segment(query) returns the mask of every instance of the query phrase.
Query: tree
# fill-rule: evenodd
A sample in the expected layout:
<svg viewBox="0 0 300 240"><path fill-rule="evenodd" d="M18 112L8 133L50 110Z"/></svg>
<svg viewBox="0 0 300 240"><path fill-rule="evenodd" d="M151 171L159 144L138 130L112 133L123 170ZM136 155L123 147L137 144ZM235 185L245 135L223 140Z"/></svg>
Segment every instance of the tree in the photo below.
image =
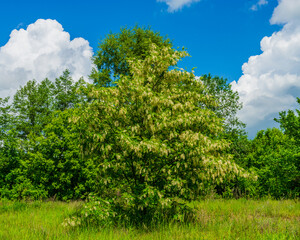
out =
<svg viewBox="0 0 300 240"><path fill-rule="evenodd" d="M234 133L238 134L243 133L245 125L238 119L236 115L238 111L242 108L242 103L239 102L238 92L233 91L230 84L227 83L227 79L219 78L218 76L214 77L210 75L204 75L200 77L201 80L205 86L207 94L212 96L218 104L210 109L213 110L220 119L221 117L224 121L224 128L225 134L234 134Z"/></svg>
<svg viewBox="0 0 300 240"><path fill-rule="evenodd" d="M53 107L54 110L64 111L66 109L73 108L77 105L75 104L83 103L85 100L85 96L79 90L87 84L82 78L80 79L76 82L71 78L69 70L65 70L62 75L58 78L55 79L53 93L54 100Z"/></svg>
<svg viewBox="0 0 300 240"><path fill-rule="evenodd" d="M35 80L29 81L22 87L18 90L14 96L13 103L13 109L17 117L17 129L19 133L22 138L26 138L32 131L36 134L40 134L41 130L47 123L49 117L52 111L53 91L53 85L51 81L45 78L39 85Z"/></svg>
<svg viewBox="0 0 300 240"><path fill-rule="evenodd" d="M83 103L86 99L85 94L79 91L82 87L87 86L83 79L76 82L70 77L70 73L67 69L54 83L46 79L39 83L35 81L30 81L24 86L19 89L15 95L12 106L8 105L8 99L0 99L0 192L1 196L14 199L25 198L55 197L62 200L77 199L85 196L97 186L96 182L95 173L97 169L93 164L92 160L88 161L83 161L79 152L76 131L73 125L69 123L69 118L77 104Z"/></svg>
<svg viewBox="0 0 300 240"><path fill-rule="evenodd" d="M169 214L173 217L184 217L178 213L187 208L186 201L196 200L209 187L226 180L234 179L237 174L246 177L246 173L235 164L230 161L230 155L222 153L224 149L228 147L228 142L217 137L223 130L222 121L210 108L217 105L211 95L205 94L205 88L201 81L195 80L195 76L191 73L168 69L177 64L178 60L187 55L185 51L175 51L169 47L161 47L151 44L149 52L145 59L128 59L130 74L121 76L115 87L93 88L89 95L95 99L81 110L80 116L74 117L73 121L79 123L86 124L86 130L90 135L83 135L81 139L82 152L85 153L85 158L96 158L100 168L99 178L103 184L103 188L99 194L102 198L112 201L111 206L125 219L138 223L152 220L164 213ZM211 106L208 109L202 106Z"/></svg>
<svg viewBox="0 0 300 240"><path fill-rule="evenodd" d="M222 137L226 139L231 143L229 148L226 151L234 156L235 162L244 167L243 161L249 152L250 143L247 137L245 130L245 124L239 120L237 116L237 112L242 109L242 103L239 102L239 97L238 92L232 90L231 85L227 81L227 79L219 78L218 76L212 77L210 74L201 76L200 79L206 87L206 93L214 98L217 103L217 106L214 106L210 109L215 112L218 117L223 119L223 127L224 129Z"/></svg>
<svg viewBox="0 0 300 240"><path fill-rule="evenodd" d="M287 135L283 133L277 128L262 130L258 132L251 144L251 150L246 160L247 164L247 168L253 169L258 174L257 189L258 195L263 196L269 195L277 199L284 198L299 197L300 189L299 181L300 161L299 147L294 140Z"/></svg>
<svg viewBox="0 0 300 240"><path fill-rule="evenodd" d="M294 111L290 110L287 111L289 112L284 111L280 112L279 115L280 117L277 119L276 117L274 120L279 123L281 128L284 132L287 135L293 138L298 142L300 141L300 110L298 109L296 109L296 114ZM297 98L297 101L300 105L300 98Z"/></svg>
<svg viewBox="0 0 300 240"><path fill-rule="evenodd" d="M85 198L90 192L94 192L97 188L97 179L96 172L98 171L97 167L94 163L93 159L83 159L78 146L78 127L68 120L74 115L75 109L67 109L63 111L59 111L50 119L48 124L43 129L43 135L39 136L29 136L30 142L30 149L24 157L23 159L24 167L22 172L25 176L36 188L40 187L46 193L47 197L55 198L59 200L67 200Z"/></svg>
<svg viewBox="0 0 300 240"><path fill-rule="evenodd" d="M122 28L120 33L112 34L108 35L100 44L98 53L94 58L94 63L98 69L94 69L90 77L94 80L94 84L98 86L109 86L119 79L121 75L128 76L133 76L130 72L128 59L137 59L144 60L149 54L151 42L155 44L160 48L163 47L173 47L173 46L170 40L161 36L156 32L154 32L150 29L135 27L132 29ZM237 111L241 109L242 105L239 101L238 93L233 91L230 84L228 84L226 79L210 76L212 75L203 75L200 78L206 88L205 93L213 96L218 105L210 108L217 114L218 118L223 118L224 124L223 137L227 139L232 143L230 149L226 150L233 154L237 162L242 162L243 157L248 153L248 143L245 131L245 125L236 117Z"/></svg>
<svg viewBox="0 0 300 240"><path fill-rule="evenodd" d="M22 166L22 160L24 156L24 152L20 147L20 140L18 137L18 133L16 129L16 119L12 111L12 106L8 103L10 98L0 99L0 198L19 198L28 196L29 193L32 194L32 189L30 184L23 178L22 173L20 166Z"/></svg>
<svg viewBox="0 0 300 240"><path fill-rule="evenodd" d="M52 114L56 111L63 111L70 108L74 108L77 104L82 103L86 100L86 96L78 90L88 84L82 79L76 82L71 78L69 70L65 70L59 78L56 78L54 83L45 78L42 82L38 83L34 80L27 82L25 86L21 87L14 96L13 103L13 110L17 118L17 129L22 137L25 138L31 133L40 134L43 128L48 124Z"/></svg>
<svg viewBox="0 0 300 240"><path fill-rule="evenodd" d="M146 58L149 54L150 49L149 47L151 43L152 43L160 47L172 46L170 40L161 36L157 32L153 32L150 28L141 28L137 26L131 29L126 28L122 28L120 33L110 34L101 42L99 46L99 50L93 60L97 68L92 71L90 78L94 80L94 84L98 86L109 86L119 79L121 75L131 75L129 68L129 64L128 59L138 59L142 60Z"/></svg>
<svg viewBox="0 0 300 240"><path fill-rule="evenodd" d="M11 105L8 104L9 98L9 97L2 99L1 97L0 100L0 141L3 141L8 132L12 127L14 120L13 116L11 112ZM1 142L0 144L1 146Z"/></svg>

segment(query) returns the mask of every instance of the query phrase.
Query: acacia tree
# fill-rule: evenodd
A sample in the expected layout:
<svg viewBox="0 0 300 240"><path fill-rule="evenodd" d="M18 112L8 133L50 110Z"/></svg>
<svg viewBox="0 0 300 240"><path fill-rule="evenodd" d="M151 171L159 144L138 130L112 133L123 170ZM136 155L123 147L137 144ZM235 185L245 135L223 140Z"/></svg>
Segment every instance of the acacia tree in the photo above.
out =
<svg viewBox="0 0 300 240"><path fill-rule="evenodd" d="M102 198L112 199L112 204L122 217L126 216L137 223L150 219L162 213L161 210L167 210L174 218L179 206L187 207L183 203L195 199L200 195L204 193L206 188L214 184L229 180L240 174L246 177L246 173L232 162L229 155L222 152L229 144L224 140L218 139L218 135L223 131L222 122L211 109L203 106L215 106L215 102L210 95L205 94L205 88L201 81L195 80L194 74L177 70L169 70L170 66L175 66L180 59L188 54L183 51L175 51L169 47L158 47L152 43L148 56L144 60L138 59L128 60L131 75L121 76L116 87L106 87L90 89L90 97L94 99L92 103L84 107L80 116L73 117L74 122L87 124L86 129L89 135L85 134L81 140L82 151L86 158L95 157L99 164L99 179L104 184L100 194Z"/></svg>

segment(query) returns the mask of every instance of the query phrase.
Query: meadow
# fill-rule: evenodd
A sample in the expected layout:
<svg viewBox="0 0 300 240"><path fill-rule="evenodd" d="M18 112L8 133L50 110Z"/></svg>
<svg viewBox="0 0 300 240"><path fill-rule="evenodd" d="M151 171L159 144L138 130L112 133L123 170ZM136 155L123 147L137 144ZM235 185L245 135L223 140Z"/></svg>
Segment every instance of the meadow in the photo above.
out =
<svg viewBox="0 0 300 240"><path fill-rule="evenodd" d="M83 203L79 201L68 202L48 201L43 202L39 201L28 202L22 201L14 201L0 200L0 240L58 239L62 240L71 239L137 239L141 240L146 239L255 239L300 239L300 207L299 200L254 200L240 199L236 200L214 199L208 199L193 203L198 210L198 217L196 223L184 224L172 223L159 225L150 229L146 228L138 229L134 227L125 228L118 226L111 228L79 227L74 228L68 227L64 227L62 224L65 218L76 211Z"/></svg>
<svg viewBox="0 0 300 240"><path fill-rule="evenodd" d="M244 123L238 119L237 113L242 107L237 94L226 79L206 74L198 78L191 72L177 68L177 62L189 55L185 50L175 50L170 40L147 28L135 27L131 29L123 28L120 33L109 34L99 46L99 51L94 57L95 70L91 73L92 84L81 79L75 82L69 70L65 70L61 76L52 81L46 78L40 82L33 80L29 81L16 92L12 100L0 98L0 240L53 239L164 239L300 239L300 210L299 199L300 133L300 109L280 112L275 120L281 127L258 131L254 139L248 139ZM55 199L55 201L37 201L40 199ZM87 204L75 199L88 199Z"/></svg>

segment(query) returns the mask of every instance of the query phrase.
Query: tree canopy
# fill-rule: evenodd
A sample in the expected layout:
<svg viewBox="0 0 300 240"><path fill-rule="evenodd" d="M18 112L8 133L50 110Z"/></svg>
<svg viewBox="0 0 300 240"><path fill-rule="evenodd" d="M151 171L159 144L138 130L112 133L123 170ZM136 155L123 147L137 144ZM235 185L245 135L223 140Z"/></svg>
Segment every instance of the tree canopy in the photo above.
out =
<svg viewBox="0 0 300 240"><path fill-rule="evenodd" d="M296 109L295 111L291 110L279 112L279 119L275 118L275 121L279 123L281 128L288 136L292 137L298 142L300 142L300 109ZM299 105L300 103L300 98L297 98L297 101Z"/></svg>
<svg viewBox="0 0 300 240"><path fill-rule="evenodd" d="M149 54L151 44L156 44L159 48L168 46L171 47L172 45L171 41L167 38L162 37L158 32L154 32L149 28L142 28L137 26L133 28L123 27L119 33L112 33L106 36L99 45L97 54L93 57L94 64L97 66L93 70L90 76L91 78L97 86L109 86L119 79L121 75L131 75L128 59L137 59L144 60Z"/></svg>

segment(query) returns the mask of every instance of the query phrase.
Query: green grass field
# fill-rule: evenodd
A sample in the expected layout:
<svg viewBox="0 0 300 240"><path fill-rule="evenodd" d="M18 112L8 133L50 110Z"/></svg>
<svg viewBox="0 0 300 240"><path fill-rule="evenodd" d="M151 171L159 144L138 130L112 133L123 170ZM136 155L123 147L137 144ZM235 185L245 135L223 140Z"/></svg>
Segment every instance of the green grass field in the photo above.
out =
<svg viewBox="0 0 300 240"><path fill-rule="evenodd" d="M136 239L140 240L147 239L160 239L164 240L169 239L300 239L300 206L299 201L289 200L276 201L272 200L247 200L243 199L235 200L212 200L205 200L195 203L199 210L197 223L187 225L173 224L162 226L150 230L130 228L125 229L121 228L102 229L98 228L77 228L73 229L62 226L63 220L70 214L74 212L81 203L77 202L66 203L62 202L13 202L0 200L0 240L35 239L80 239L84 240L91 239Z"/></svg>

